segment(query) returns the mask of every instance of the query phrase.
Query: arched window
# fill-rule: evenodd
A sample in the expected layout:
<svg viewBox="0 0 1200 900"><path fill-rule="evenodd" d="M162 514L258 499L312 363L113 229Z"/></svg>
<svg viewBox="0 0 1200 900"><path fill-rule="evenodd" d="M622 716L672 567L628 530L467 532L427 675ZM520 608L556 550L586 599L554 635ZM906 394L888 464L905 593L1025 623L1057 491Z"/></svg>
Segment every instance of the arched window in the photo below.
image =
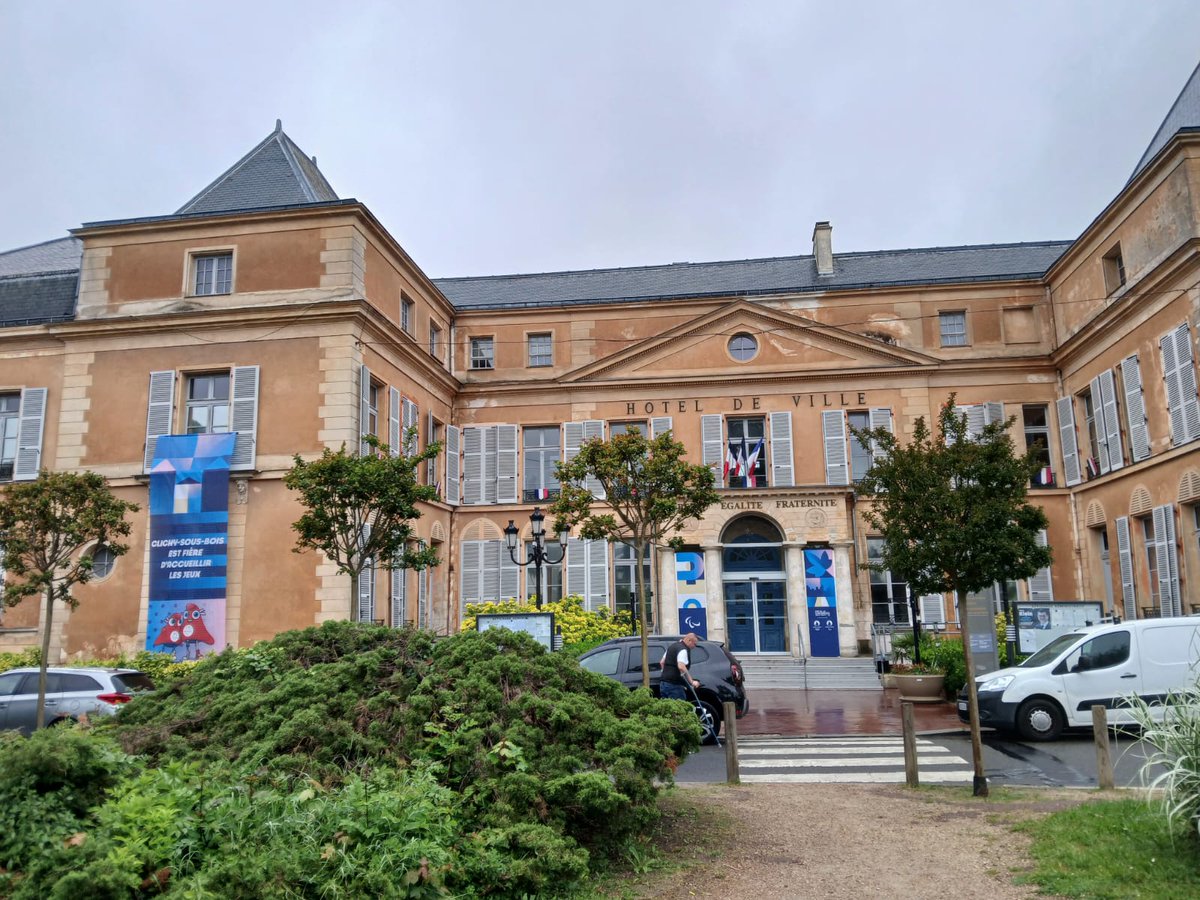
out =
<svg viewBox="0 0 1200 900"><path fill-rule="evenodd" d="M762 517L746 516L736 520L727 527L722 537L725 546L723 553L723 573L772 572L783 572L782 534L774 524Z"/></svg>

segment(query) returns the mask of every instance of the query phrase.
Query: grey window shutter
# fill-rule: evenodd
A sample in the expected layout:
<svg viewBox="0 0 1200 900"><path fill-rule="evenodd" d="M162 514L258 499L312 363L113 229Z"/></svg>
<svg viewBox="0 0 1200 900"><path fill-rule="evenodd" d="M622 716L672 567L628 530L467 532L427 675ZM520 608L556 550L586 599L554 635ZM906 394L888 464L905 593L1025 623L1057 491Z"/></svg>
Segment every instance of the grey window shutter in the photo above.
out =
<svg viewBox="0 0 1200 900"><path fill-rule="evenodd" d="M794 472L791 412L771 412L769 419L770 424L771 484L776 487L794 487Z"/></svg>
<svg viewBox="0 0 1200 900"><path fill-rule="evenodd" d="M426 470L426 484L429 486L435 486L437 482L437 473L436 458L430 458L425 462ZM432 411L428 411L426 419L426 433L427 447L434 442L435 432L435 419Z"/></svg>
<svg viewBox="0 0 1200 900"><path fill-rule="evenodd" d="M1028 586L1030 602L1053 602L1053 587L1050 567L1044 567L1028 579ZM1047 546L1047 534L1045 530L1040 530L1036 538L1037 544L1042 547Z"/></svg>
<svg viewBox="0 0 1200 900"><path fill-rule="evenodd" d="M1104 414L1104 427L1106 438L1108 460L1110 471L1116 471L1124 467L1123 451L1115 377L1112 369L1103 371L1098 377L1101 403Z"/></svg>
<svg viewBox="0 0 1200 900"><path fill-rule="evenodd" d="M993 401L989 401L982 404L983 409L984 425L1001 424L1005 422L1004 402Z"/></svg>
<svg viewBox="0 0 1200 900"><path fill-rule="evenodd" d="M584 439L584 422L567 422L562 425L563 443L563 463L569 463L577 456Z"/></svg>
<svg viewBox="0 0 1200 900"><path fill-rule="evenodd" d="M446 426L446 498L448 503L457 505L460 501L460 428L453 426Z"/></svg>
<svg viewBox="0 0 1200 900"><path fill-rule="evenodd" d="M604 420L585 420L583 424L583 441L604 440ZM606 494L600 480L590 474L585 480L585 487L596 499L606 499Z"/></svg>
<svg viewBox="0 0 1200 900"><path fill-rule="evenodd" d="M359 387L360 403L358 428L359 436L359 455L366 455L368 448L365 439L369 425L370 393L371 378L369 368L365 365L361 365L359 373Z"/></svg>
<svg viewBox="0 0 1200 900"><path fill-rule="evenodd" d="M672 417L652 417L650 421L650 435L651 439L655 438L664 433L672 430Z"/></svg>
<svg viewBox="0 0 1200 900"><path fill-rule="evenodd" d="M419 435L415 430L410 434L410 430L417 429L419 420L419 409L416 403L405 398L402 403L403 413L402 430L404 435L402 439L405 454L410 456L416 454L419 449Z"/></svg>
<svg viewBox="0 0 1200 900"><path fill-rule="evenodd" d="M714 470L714 484L718 487L724 486L724 480L722 476L724 457L725 457L723 419L722 415L701 415L702 464L708 466Z"/></svg>
<svg viewBox="0 0 1200 900"><path fill-rule="evenodd" d="M399 390L394 387L389 387L389 423L388 440L390 455L394 457L399 456L401 452L401 443L403 439L401 405L402 407L402 398Z"/></svg>
<svg viewBox="0 0 1200 900"><path fill-rule="evenodd" d="M1172 444L1178 445L1186 442L1186 429L1184 423L1174 334L1174 330L1162 336L1159 341L1163 370Z"/></svg>
<svg viewBox="0 0 1200 900"><path fill-rule="evenodd" d="M587 542L588 578L586 608L595 611L609 609L609 591L608 574L609 570L608 551L608 542L603 540L592 540Z"/></svg>
<svg viewBox="0 0 1200 900"><path fill-rule="evenodd" d="M246 470L255 468L257 418L260 378L260 370L258 366L240 366L232 368L231 387L231 430L236 432L235 447L230 466L232 470Z"/></svg>
<svg viewBox="0 0 1200 900"><path fill-rule="evenodd" d="M482 546L484 542L478 541L462 541L459 570L460 595L464 613L467 603L480 603L480 578L482 559Z"/></svg>
<svg viewBox="0 0 1200 900"><path fill-rule="evenodd" d="M578 596L584 600L586 609L588 561L586 550L586 541L572 537L568 539L566 561L566 591L568 595Z"/></svg>
<svg viewBox="0 0 1200 900"><path fill-rule="evenodd" d="M473 426L462 428L463 458L463 503L467 505L477 505L484 502L483 483L485 428Z"/></svg>
<svg viewBox="0 0 1200 900"><path fill-rule="evenodd" d="M1138 355L1134 354L1122 361L1122 380L1124 385L1125 409L1128 424L1131 458L1134 463L1140 461L1150 456L1150 444Z"/></svg>
<svg viewBox="0 0 1200 900"><path fill-rule="evenodd" d="M375 617L374 602L374 560L368 559L358 577L357 589L358 597L357 611L358 615L358 621L372 623ZM369 540L371 526L369 524L364 527L364 540Z"/></svg>
<svg viewBox="0 0 1200 900"><path fill-rule="evenodd" d="M496 488L496 503L514 503L518 501L518 429L516 425L499 425L495 427L496 437L496 469L497 473Z"/></svg>
<svg viewBox="0 0 1200 900"><path fill-rule="evenodd" d="M423 629L428 628L429 612L429 567L418 570L418 597L417 626ZM423 551L426 546L425 541L418 541L418 548Z"/></svg>
<svg viewBox="0 0 1200 900"><path fill-rule="evenodd" d="M849 471L847 453L847 443L845 427L845 412L840 410L822 412L822 427L824 444L826 483L833 485L849 485Z"/></svg>
<svg viewBox="0 0 1200 900"><path fill-rule="evenodd" d="M894 434L892 410L888 408L871 408L868 413L871 430L882 428ZM878 443L873 441L871 447L873 462L879 462L882 457L882 449Z"/></svg>
<svg viewBox="0 0 1200 900"><path fill-rule="evenodd" d="M407 620L407 579L408 571L399 565L399 560L395 560L391 569L391 590L390 594L391 622L391 627L400 628L404 626Z"/></svg>
<svg viewBox="0 0 1200 900"><path fill-rule="evenodd" d="M1182 616L1180 592L1174 516L1174 508L1171 503L1153 508L1152 513L1156 544L1157 570L1161 608L1164 616Z"/></svg>
<svg viewBox="0 0 1200 900"><path fill-rule="evenodd" d="M1177 364L1181 411L1187 441L1200 438L1200 399L1197 388L1197 379L1191 343L1190 330L1186 321L1175 330L1175 352Z"/></svg>
<svg viewBox="0 0 1200 900"><path fill-rule="evenodd" d="M171 433L173 418L173 407L175 392L175 371L157 371L150 373L145 451L144 452L144 472L150 472L154 457L158 437Z"/></svg>
<svg viewBox="0 0 1200 900"><path fill-rule="evenodd" d="M520 566L514 561L503 540L493 542L499 547L500 571L500 592L499 599L521 599L520 580Z"/></svg>
<svg viewBox="0 0 1200 900"><path fill-rule="evenodd" d="M1118 566L1121 585L1125 619L1132 621L1136 618L1136 595L1133 570L1132 552L1129 521L1128 517L1120 517L1115 520L1117 536L1118 556Z"/></svg>
<svg viewBox="0 0 1200 900"><path fill-rule="evenodd" d="M985 404L974 404L964 408L967 416L967 430L968 436L971 440L978 441L980 438L987 419Z"/></svg>
<svg viewBox="0 0 1200 900"><path fill-rule="evenodd" d="M481 600L494 602L503 599L500 594L501 584L501 569L503 557L508 556L501 540L489 540L483 542L481 581Z"/></svg>
<svg viewBox="0 0 1200 900"><path fill-rule="evenodd" d="M1099 457L1097 461L1101 474L1109 473L1110 469L1107 435L1107 430L1105 424L1105 414L1102 399L1100 379L1098 375L1090 381L1089 385L1091 396L1093 412L1098 440L1098 453Z"/></svg>
<svg viewBox="0 0 1200 900"><path fill-rule="evenodd" d="M13 473L13 481L33 480L37 478L41 467L42 448L48 388L24 388L21 393L18 438Z"/></svg>
<svg viewBox="0 0 1200 900"><path fill-rule="evenodd" d="M1056 400L1056 407L1060 439L1060 445L1063 457L1064 473L1067 487L1078 484L1082 481L1073 410L1073 397L1063 397Z"/></svg>

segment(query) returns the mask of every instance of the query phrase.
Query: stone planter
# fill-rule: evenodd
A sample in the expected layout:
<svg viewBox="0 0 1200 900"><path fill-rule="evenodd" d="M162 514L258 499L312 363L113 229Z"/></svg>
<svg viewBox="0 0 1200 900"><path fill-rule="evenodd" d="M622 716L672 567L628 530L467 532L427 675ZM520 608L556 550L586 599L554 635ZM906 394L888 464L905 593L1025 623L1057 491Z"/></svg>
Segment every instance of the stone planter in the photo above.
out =
<svg viewBox="0 0 1200 900"><path fill-rule="evenodd" d="M901 701L924 702L940 702L944 700L944 674L902 674L893 672L891 675L894 685L899 689Z"/></svg>

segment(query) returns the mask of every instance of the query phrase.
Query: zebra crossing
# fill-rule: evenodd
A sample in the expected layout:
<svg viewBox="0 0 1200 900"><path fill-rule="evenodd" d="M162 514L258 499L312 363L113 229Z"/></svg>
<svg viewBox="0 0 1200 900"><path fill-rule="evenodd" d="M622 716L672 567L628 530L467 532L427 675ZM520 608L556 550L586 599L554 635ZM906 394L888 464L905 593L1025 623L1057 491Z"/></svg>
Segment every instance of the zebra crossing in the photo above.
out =
<svg viewBox="0 0 1200 900"><path fill-rule="evenodd" d="M903 737L878 737L752 738L740 738L738 742L739 773L742 783L904 783ZM923 784L971 782L974 770L967 760L932 742L917 738L918 776Z"/></svg>

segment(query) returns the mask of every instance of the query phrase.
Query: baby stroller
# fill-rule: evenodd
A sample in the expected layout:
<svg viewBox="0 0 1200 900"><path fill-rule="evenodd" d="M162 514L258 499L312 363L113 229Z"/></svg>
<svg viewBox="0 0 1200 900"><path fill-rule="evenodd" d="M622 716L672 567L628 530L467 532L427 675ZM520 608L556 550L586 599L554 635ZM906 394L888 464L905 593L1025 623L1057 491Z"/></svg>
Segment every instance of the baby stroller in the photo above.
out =
<svg viewBox="0 0 1200 900"><path fill-rule="evenodd" d="M702 745L712 745L721 746L721 740L718 733L719 727L708 707L701 702L695 689L689 680L685 679L683 683L686 691L694 707L702 728Z"/></svg>

